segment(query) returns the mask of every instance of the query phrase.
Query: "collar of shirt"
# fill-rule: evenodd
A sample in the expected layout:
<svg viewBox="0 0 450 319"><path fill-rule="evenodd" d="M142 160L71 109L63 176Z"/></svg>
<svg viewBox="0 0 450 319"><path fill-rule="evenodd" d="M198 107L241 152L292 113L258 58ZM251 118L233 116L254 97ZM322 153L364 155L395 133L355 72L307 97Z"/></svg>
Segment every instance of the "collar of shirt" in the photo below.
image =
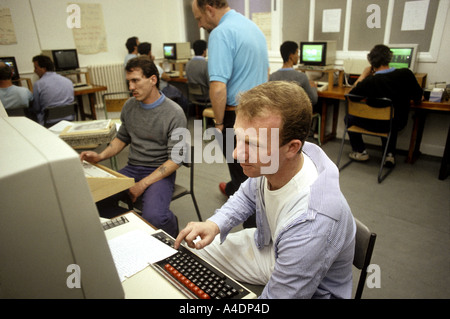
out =
<svg viewBox="0 0 450 319"><path fill-rule="evenodd" d="M146 104L142 102L140 102L140 106L144 109L149 110L149 109L153 109L159 106L163 103L165 99L165 95L161 92L160 91L161 96L154 102L150 104Z"/></svg>
<svg viewBox="0 0 450 319"><path fill-rule="evenodd" d="M201 56L195 56L191 59L194 60L206 60L205 57Z"/></svg>
<svg viewBox="0 0 450 319"><path fill-rule="evenodd" d="M376 74L384 74L392 72L396 70L395 68L390 68L388 69L382 70L375 73Z"/></svg>
<svg viewBox="0 0 450 319"><path fill-rule="evenodd" d="M287 71L294 70L293 66L292 68L282 68L278 70L280 71Z"/></svg>

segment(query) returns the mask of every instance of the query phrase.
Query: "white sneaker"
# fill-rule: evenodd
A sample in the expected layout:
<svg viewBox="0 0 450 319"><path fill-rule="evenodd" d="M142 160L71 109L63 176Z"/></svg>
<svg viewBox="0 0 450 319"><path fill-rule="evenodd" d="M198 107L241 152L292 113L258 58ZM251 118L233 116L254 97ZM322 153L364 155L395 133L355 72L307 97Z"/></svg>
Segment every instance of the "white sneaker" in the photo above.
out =
<svg viewBox="0 0 450 319"><path fill-rule="evenodd" d="M365 150L361 153L354 151L350 153L349 152L349 157L353 160L363 162L363 161L367 161L369 158L369 156L366 150Z"/></svg>

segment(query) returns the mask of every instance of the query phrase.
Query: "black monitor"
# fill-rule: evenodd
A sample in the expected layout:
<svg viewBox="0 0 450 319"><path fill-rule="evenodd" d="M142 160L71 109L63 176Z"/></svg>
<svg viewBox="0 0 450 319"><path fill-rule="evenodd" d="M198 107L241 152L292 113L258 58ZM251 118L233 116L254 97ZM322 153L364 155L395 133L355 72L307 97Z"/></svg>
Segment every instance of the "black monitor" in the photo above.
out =
<svg viewBox="0 0 450 319"><path fill-rule="evenodd" d="M164 45L163 43L164 58L170 60L177 60L176 48L176 44L174 43L165 43Z"/></svg>
<svg viewBox="0 0 450 319"><path fill-rule="evenodd" d="M299 50L300 52L300 63L306 66L324 66L331 65L335 63L336 51L336 41L310 41L308 42L301 42Z"/></svg>
<svg viewBox="0 0 450 319"><path fill-rule="evenodd" d="M11 68L13 73L12 76L12 80L19 80L20 77L15 57L0 57L0 62L3 62Z"/></svg>
<svg viewBox="0 0 450 319"><path fill-rule="evenodd" d="M79 68L79 65L77 51L76 49L65 49L63 50L52 50L52 56L56 71L58 71L75 70Z"/></svg>

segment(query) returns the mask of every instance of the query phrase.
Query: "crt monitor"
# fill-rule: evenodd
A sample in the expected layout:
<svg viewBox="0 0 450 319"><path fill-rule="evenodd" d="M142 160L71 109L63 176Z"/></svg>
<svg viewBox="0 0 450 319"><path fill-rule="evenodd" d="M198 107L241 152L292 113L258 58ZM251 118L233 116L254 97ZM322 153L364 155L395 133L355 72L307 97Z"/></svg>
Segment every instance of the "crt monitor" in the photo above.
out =
<svg viewBox="0 0 450 319"><path fill-rule="evenodd" d="M334 65L336 56L336 41L306 41L304 42L300 42L300 49L299 47L300 55L300 63L307 66L321 66Z"/></svg>
<svg viewBox="0 0 450 319"><path fill-rule="evenodd" d="M75 70L79 68L79 65L77 51L76 49L66 49L64 50L52 50L52 56L56 71L58 71Z"/></svg>
<svg viewBox="0 0 450 319"><path fill-rule="evenodd" d="M389 47L393 54L393 56L389 66L399 69L404 68L408 68L415 73L416 69L418 51L418 44L390 44Z"/></svg>
<svg viewBox="0 0 450 319"><path fill-rule="evenodd" d="M163 46L164 58L170 60L175 60L177 59L176 50L176 44L174 43L164 43Z"/></svg>
<svg viewBox="0 0 450 319"><path fill-rule="evenodd" d="M124 293L103 228L78 155L73 149L56 135L38 124L24 117L0 117L0 133L3 137L0 142L0 206L2 210L0 228L0 298L38 299L101 298L124 298Z"/></svg>
<svg viewBox="0 0 450 319"><path fill-rule="evenodd" d="M18 80L20 77L15 57L0 57L0 62L3 62L11 68L13 73L12 76L12 80Z"/></svg>

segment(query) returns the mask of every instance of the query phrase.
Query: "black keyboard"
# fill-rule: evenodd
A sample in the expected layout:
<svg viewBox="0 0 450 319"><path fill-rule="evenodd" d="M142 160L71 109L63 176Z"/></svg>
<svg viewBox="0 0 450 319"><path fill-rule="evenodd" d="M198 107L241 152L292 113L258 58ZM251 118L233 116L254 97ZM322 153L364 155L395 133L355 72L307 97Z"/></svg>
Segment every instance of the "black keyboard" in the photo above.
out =
<svg viewBox="0 0 450 319"><path fill-rule="evenodd" d="M251 292L211 265L207 263L184 246L180 246L177 253L165 259L153 264L154 268L182 291L186 296L197 299L241 299L251 293ZM169 246L173 247L174 243L174 239L165 233L159 232L152 235Z"/></svg>

